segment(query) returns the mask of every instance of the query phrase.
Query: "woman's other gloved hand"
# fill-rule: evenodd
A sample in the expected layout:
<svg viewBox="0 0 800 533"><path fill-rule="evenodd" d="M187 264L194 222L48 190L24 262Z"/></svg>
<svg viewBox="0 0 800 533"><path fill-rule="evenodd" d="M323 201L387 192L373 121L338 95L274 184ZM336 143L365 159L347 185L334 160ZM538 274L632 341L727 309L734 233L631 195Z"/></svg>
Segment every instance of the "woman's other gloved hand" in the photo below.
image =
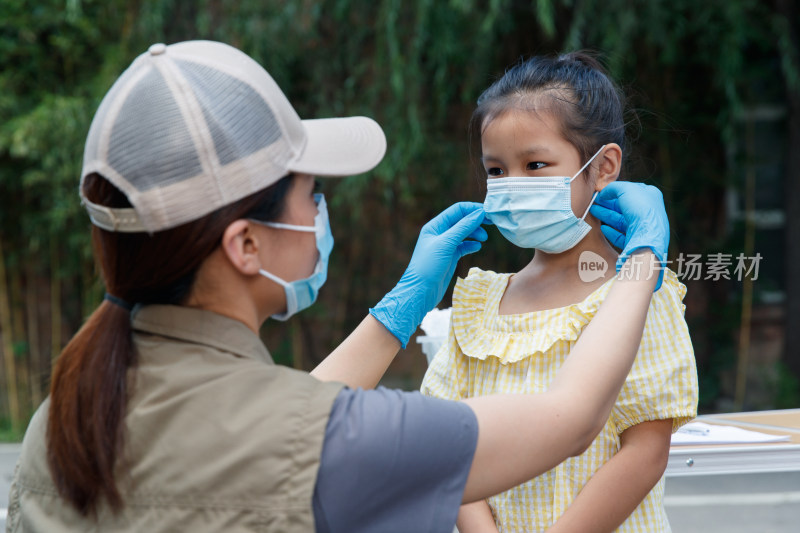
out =
<svg viewBox="0 0 800 533"><path fill-rule="evenodd" d="M458 260L465 255L479 250L482 242L489 237L481 225L484 221L483 203L461 202L451 206L426 224L421 231L409 265L398 283L375 307L370 309L370 314L383 324L399 341L404 348L426 314L440 302L454 273Z"/></svg>
<svg viewBox="0 0 800 533"><path fill-rule="evenodd" d="M650 248L662 264L655 290L659 289L662 283L670 236L669 223L664 204L662 193L655 187L640 183L624 182L613 182L599 192L595 204L590 209L591 214L602 222L601 230L611 244L623 250L616 263L617 272L633 251L645 247Z"/></svg>

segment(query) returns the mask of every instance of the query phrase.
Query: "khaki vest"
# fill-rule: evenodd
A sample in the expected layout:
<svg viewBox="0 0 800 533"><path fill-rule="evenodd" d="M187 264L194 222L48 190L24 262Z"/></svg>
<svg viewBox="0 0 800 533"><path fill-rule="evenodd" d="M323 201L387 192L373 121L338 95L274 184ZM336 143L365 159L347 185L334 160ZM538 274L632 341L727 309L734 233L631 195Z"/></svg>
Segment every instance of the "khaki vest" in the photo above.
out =
<svg viewBox="0 0 800 533"><path fill-rule="evenodd" d="M115 515L102 503L96 520L83 518L57 494L46 464L45 432L49 401L45 401L35 414L26 433L10 497L7 532L164 532L171 531L280 532L314 532L312 499L325 432L332 404L343 385L321 382L303 372L275 365L259 338L242 323L210 312L176 306L148 306L137 309L133 319L135 345L138 351L138 368L130 374L132 390L128 405L124 457L116 463L116 480L126 506Z"/></svg>

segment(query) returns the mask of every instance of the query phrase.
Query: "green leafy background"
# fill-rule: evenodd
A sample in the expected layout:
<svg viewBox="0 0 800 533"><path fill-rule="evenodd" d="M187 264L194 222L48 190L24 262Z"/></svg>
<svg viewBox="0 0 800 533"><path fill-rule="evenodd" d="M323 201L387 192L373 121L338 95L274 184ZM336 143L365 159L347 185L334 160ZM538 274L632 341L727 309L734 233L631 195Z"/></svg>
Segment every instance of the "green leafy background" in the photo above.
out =
<svg viewBox="0 0 800 533"><path fill-rule="evenodd" d="M299 0L122 1L116 0L1 0L0 7L0 327L4 395L0 395L0 425L13 439L46 393L52 360L104 293L91 258L88 220L77 195L83 144L94 109L120 72L152 43L202 38L227 42L249 53L273 75L303 118L361 114L375 118L385 129L389 147L384 161L370 174L325 183L336 242L328 281L317 305L286 324L269 323L261 333L280 363L310 369L348 333L402 274L420 227L443 208L457 200L482 201L482 188L467 141L466 125L479 93L521 57L580 49L595 49L630 98L629 135L632 143L624 178L656 184L665 192L673 230L672 253L737 253L745 249L746 223L732 219L726 198L743 188L742 169L749 157L743 117L754 106L772 105L785 110L781 123L788 131L798 120L798 11L789 1L663 0ZM783 407L797 405L798 347L784 347L782 329L771 345L780 346L779 353L756 368L746 367L751 390L768 390L732 401L742 319L742 283L688 282L687 313L699 364L702 409ZM458 274L475 265L499 271L519 270L530 257L507 244L495 231L482 252L463 261ZM426 363L414 343L391 368L384 383L407 388L417 387ZM797 302L797 290L786 288L785 244L779 232L777 251L764 260L782 264L760 281L786 293L785 302ZM787 132L768 155L788 182L791 137ZM766 307L782 313L786 303Z"/></svg>

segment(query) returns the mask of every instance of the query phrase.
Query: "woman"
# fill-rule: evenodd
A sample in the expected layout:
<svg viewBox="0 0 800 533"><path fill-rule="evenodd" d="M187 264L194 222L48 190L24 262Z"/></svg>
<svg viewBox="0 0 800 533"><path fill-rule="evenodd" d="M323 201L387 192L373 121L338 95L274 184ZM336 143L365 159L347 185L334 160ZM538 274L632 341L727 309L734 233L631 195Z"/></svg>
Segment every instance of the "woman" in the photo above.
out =
<svg viewBox="0 0 800 533"><path fill-rule="evenodd" d="M314 194L314 176L347 175L371 170L383 156L386 140L377 124L363 117L301 121L270 76L247 55L220 43L198 41L152 47L124 72L100 104L87 139L80 191L93 225L94 250L108 291L104 300L61 354L54 369L50 398L37 410L26 434L9 504L8 531L452 531L460 503L479 500L530 479L585 449L603 426L636 353L656 277L624 276L614 287L547 392L539 395L494 396L449 402L374 387L400 347L405 345L424 315L439 302L461 256L477 250L485 237L481 204L456 204L424 226L407 270L396 287L375 306L360 326L310 374L274 365L256 332L269 316L283 320L312 303L325 280L332 241L323 197ZM668 228L660 194L654 188L618 187L598 197L598 202L614 209L607 219L624 234L625 255L653 268L666 251Z"/></svg>

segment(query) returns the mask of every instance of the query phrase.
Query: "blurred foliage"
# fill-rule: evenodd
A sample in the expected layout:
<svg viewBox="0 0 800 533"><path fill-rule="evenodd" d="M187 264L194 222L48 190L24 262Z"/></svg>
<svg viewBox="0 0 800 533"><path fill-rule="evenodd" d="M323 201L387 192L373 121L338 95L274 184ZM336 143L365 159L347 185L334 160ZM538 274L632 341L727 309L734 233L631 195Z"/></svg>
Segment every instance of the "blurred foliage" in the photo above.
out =
<svg viewBox="0 0 800 533"><path fill-rule="evenodd" d="M726 229L724 194L731 181L729 152L740 134L735 119L748 104L784 100L786 87L800 87L797 51L791 44L797 21L787 20L769 3L756 0L664 0L642 1L618 0L210 0L0 0L0 237L7 276L0 283L10 302L3 333L27 349L15 371L22 384L22 411L29 412L47 386L50 360L98 302L103 291L91 261L88 218L80 207L77 191L83 143L92 114L117 75L151 43L203 38L227 42L244 50L267 68L304 118L360 114L372 116L385 128L389 146L384 162L370 174L325 184L337 245L319 304L284 326L270 323L263 333L281 361L301 360L309 368L336 345L401 275L421 224L455 200L482 200L481 182L474 175L466 134L467 121L479 93L520 57L583 48L598 50L611 73L629 94L632 150L626 177L655 183L664 190L673 224L673 249L698 253L734 246ZM688 313L707 402L711 405L718 390L716 372L731 360L738 315L710 312L728 299L726 292L697 284L699 307ZM497 238L458 268L462 275L471 264L502 271L518 270L530 257Z"/></svg>
<svg viewBox="0 0 800 533"><path fill-rule="evenodd" d="M800 403L800 382L789 370L784 364L779 363L776 370L778 374L777 385L777 389L775 399L775 408L780 409L796 408Z"/></svg>

